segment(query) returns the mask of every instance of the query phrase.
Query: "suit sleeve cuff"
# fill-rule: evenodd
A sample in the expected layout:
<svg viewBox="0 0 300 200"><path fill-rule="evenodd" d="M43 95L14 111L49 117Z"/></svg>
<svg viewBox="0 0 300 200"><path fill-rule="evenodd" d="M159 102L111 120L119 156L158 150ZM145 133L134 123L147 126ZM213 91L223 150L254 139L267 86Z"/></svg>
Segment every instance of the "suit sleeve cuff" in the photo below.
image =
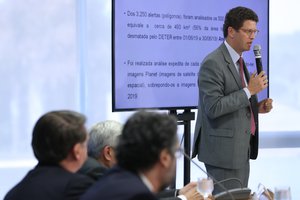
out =
<svg viewBox="0 0 300 200"><path fill-rule="evenodd" d="M180 199L183 200L187 200L187 199L184 195L180 195L176 197Z"/></svg>
<svg viewBox="0 0 300 200"><path fill-rule="evenodd" d="M247 90L249 89L245 87L245 88L242 89L244 90L246 94L248 99L252 98L251 97L251 94L249 90Z"/></svg>

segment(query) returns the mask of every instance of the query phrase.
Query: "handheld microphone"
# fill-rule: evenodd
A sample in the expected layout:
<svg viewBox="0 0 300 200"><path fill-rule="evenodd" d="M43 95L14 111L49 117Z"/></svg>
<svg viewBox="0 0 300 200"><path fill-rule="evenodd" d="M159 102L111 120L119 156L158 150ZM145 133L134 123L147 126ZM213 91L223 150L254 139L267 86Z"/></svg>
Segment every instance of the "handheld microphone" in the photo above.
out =
<svg viewBox="0 0 300 200"><path fill-rule="evenodd" d="M259 45L254 45L253 51L254 51L255 58L256 62L257 74L259 74L263 69L261 55L261 46Z"/></svg>

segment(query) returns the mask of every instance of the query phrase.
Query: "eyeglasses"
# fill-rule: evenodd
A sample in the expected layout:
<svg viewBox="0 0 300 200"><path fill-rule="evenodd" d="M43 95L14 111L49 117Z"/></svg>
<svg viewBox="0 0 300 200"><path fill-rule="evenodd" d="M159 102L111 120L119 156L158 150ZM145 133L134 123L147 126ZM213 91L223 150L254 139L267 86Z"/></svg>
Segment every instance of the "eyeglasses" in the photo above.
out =
<svg viewBox="0 0 300 200"><path fill-rule="evenodd" d="M240 30L241 30L245 33L250 37L251 37L253 33L255 37L256 35L257 37L257 35L259 32L259 30L254 30L256 29L252 30L254 29L245 29L241 28Z"/></svg>
<svg viewBox="0 0 300 200"><path fill-rule="evenodd" d="M182 155L183 150L179 147L175 150L174 156L175 155L176 158L180 158Z"/></svg>

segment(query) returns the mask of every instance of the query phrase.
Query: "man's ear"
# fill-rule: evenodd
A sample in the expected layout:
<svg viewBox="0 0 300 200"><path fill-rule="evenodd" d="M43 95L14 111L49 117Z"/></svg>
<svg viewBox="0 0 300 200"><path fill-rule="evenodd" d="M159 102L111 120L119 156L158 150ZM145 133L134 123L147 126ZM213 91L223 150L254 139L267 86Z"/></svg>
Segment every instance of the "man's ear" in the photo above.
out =
<svg viewBox="0 0 300 200"><path fill-rule="evenodd" d="M71 151L72 157L74 157L74 159L79 160L81 158L81 154L82 148L81 150L81 145L82 144L78 143L74 145Z"/></svg>
<svg viewBox="0 0 300 200"><path fill-rule="evenodd" d="M112 158L112 154L111 150L112 152L112 147L108 146L105 146L103 149L103 156L105 159L110 161Z"/></svg>
<svg viewBox="0 0 300 200"><path fill-rule="evenodd" d="M171 162L171 158L172 159L170 154L168 150L167 149L163 149L161 152L159 157L161 165L167 168L167 166L168 168Z"/></svg>
<svg viewBox="0 0 300 200"><path fill-rule="evenodd" d="M234 28L230 27L228 27L227 32L228 30L228 35L232 40L234 38L235 32L236 32Z"/></svg>

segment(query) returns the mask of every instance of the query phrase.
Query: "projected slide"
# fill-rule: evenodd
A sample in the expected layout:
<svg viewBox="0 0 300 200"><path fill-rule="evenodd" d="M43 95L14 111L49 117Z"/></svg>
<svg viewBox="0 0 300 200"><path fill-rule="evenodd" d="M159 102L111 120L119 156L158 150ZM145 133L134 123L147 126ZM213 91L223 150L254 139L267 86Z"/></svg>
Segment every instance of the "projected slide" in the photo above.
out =
<svg viewBox="0 0 300 200"><path fill-rule="evenodd" d="M260 31L253 44L260 44L262 48L262 58L264 70L268 72L268 0L230 0L226 1L212 0L206 1L196 0L123 0L113 2L113 110L132 110L142 108L155 108L166 109L195 108L198 104L198 93L197 78L201 62L205 56L219 46L223 41L223 28L224 16L229 9L238 6L245 6L254 10L258 15L260 19L257 27ZM256 70L255 61L252 49L244 54L245 61L250 72ZM266 98L268 93L267 89L259 94L259 99Z"/></svg>

